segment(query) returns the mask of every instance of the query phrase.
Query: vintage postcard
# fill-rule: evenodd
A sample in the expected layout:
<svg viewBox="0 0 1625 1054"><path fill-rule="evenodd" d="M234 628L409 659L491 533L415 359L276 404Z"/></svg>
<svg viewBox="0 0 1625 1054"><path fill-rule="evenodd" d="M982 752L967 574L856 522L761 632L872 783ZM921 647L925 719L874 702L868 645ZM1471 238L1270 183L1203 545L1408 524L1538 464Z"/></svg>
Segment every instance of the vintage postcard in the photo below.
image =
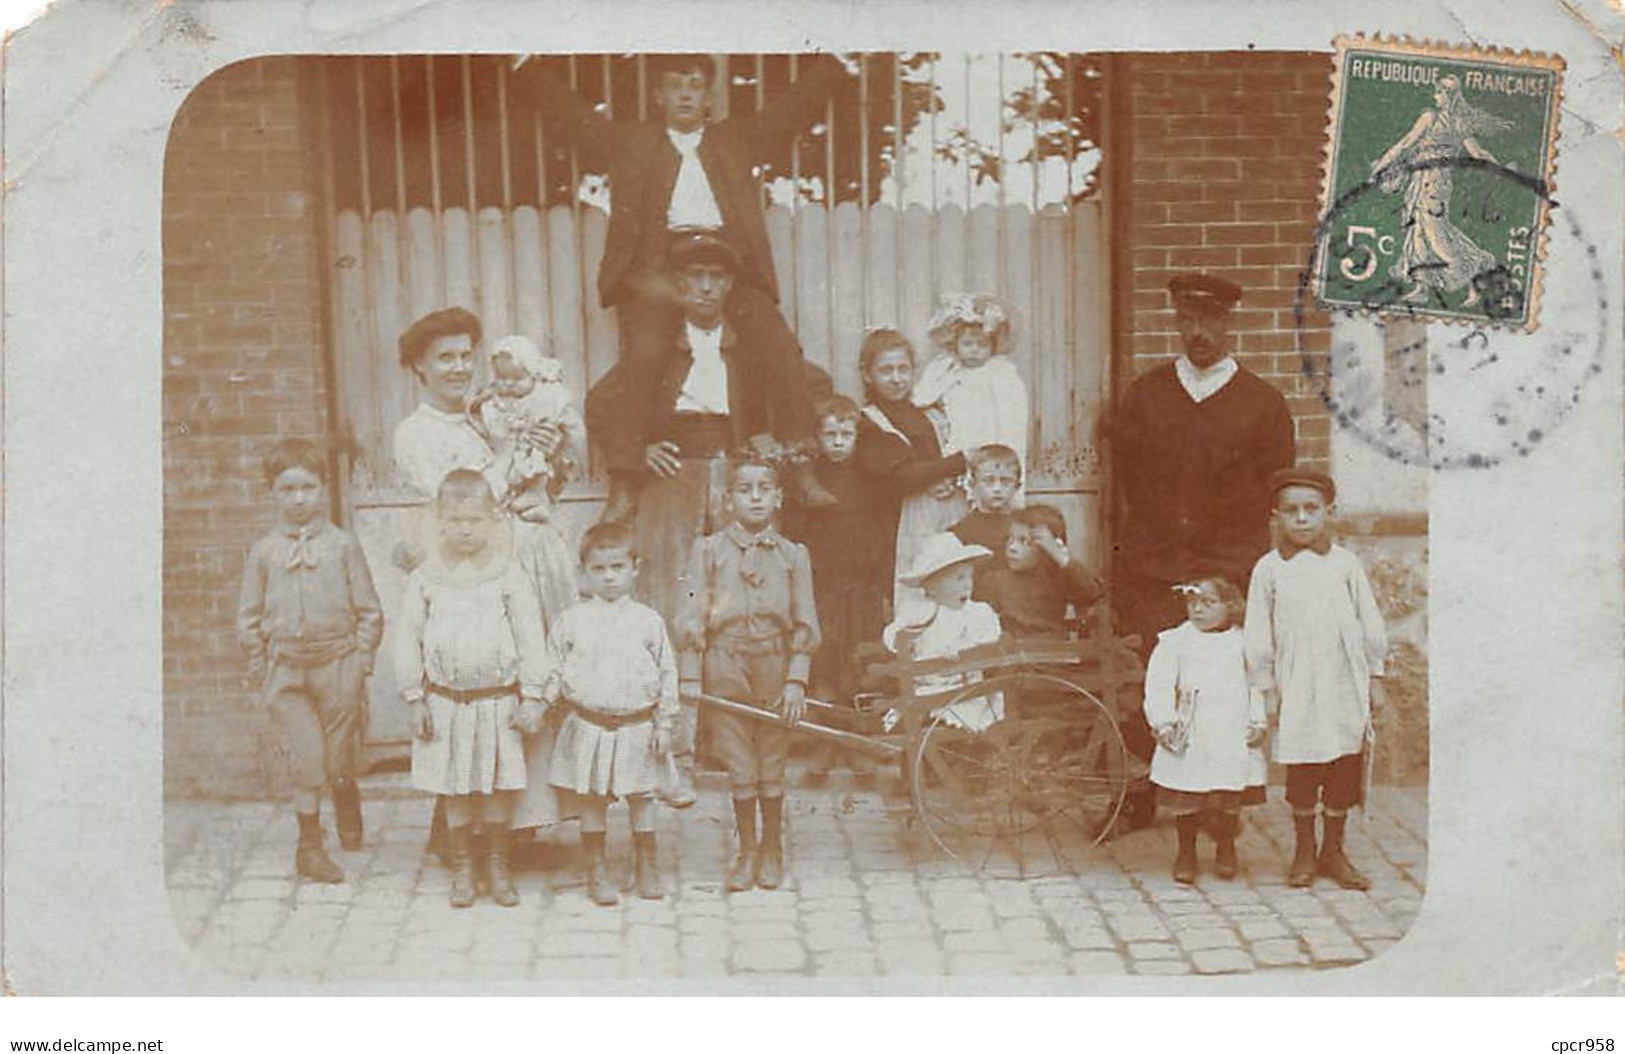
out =
<svg viewBox="0 0 1625 1054"><path fill-rule="evenodd" d="M5 72L5 980L21 994L633 993L1495 994L1614 990L1621 901L1621 652L1620 75L1605 26L1562 4L1517 21L1432 4L1256 5L1257 21L1193 4L1188 24L1110 2L1084 26L1065 4L1026 3L1002 25L978 5L862 5L632 4L612 20L550 4L193 4L136 10L67 2L9 41Z"/></svg>

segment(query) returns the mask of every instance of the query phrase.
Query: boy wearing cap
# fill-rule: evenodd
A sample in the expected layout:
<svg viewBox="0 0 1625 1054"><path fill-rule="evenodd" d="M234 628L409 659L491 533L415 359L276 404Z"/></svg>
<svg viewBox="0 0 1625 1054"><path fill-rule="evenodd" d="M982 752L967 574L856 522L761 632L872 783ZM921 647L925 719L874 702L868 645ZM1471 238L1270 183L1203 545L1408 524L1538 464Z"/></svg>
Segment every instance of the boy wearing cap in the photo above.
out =
<svg viewBox="0 0 1625 1054"><path fill-rule="evenodd" d="M686 597L676 628L680 696L691 707L704 692L780 712L781 726L730 713L711 714L714 743L728 768L738 835L737 852L728 873L729 891L778 888L783 879L782 823L785 769L792 727L803 715L812 656L821 642L808 549L781 536L776 525L783 498L775 462L751 454L731 461L727 473L727 497L732 519L724 528L694 542L685 573ZM758 806L761 820L760 841L757 836Z"/></svg>
<svg viewBox="0 0 1625 1054"><path fill-rule="evenodd" d="M1180 274L1168 283L1182 350L1178 358L1138 376L1122 396L1112 433L1114 452L1113 475L1120 517L1114 566L1113 608L1121 634L1138 636L1147 655L1161 632L1185 621L1185 604L1174 586L1205 574L1217 574L1241 584L1270 543L1270 472L1295 463L1293 421L1283 396L1270 384L1239 365L1231 355L1230 312L1242 293L1232 282L1202 274ZM1156 742L1138 716L1124 730L1131 751L1148 761ZM1133 826L1149 821L1153 798L1140 794L1128 810Z"/></svg>
<svg viewBox="0 0 1625 1054"><path fill-rule="evenodd" d="M1372 712L1383 705L1385 694L1382 679L1387 646L1384 622L1363 567L1352 552L1331 542L1330 519L1336 488L1330 477L1313 469L1289 468L1274 472L1269 480L1279 541L1253 568L1243 631L1249 679L1280 723L1274 744L1275 759L1287 766L1287 800L1293 811L1296 845L1287 884L1309 887L1317 871L1348 889L1369 889L1370 881L1348 861L1343 848L1347 811L1362 802L1363 755L1367 747ZM1316 807L1321 809L1321 839L1317 854Z"/></svg>

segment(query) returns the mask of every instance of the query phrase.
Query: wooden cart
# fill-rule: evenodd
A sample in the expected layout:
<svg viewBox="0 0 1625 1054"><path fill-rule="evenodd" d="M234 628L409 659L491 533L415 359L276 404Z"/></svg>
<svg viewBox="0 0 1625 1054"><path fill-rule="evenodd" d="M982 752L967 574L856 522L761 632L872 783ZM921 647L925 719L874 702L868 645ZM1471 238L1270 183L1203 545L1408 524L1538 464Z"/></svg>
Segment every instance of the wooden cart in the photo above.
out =
<svg viewBox="0 0 1625 1054"><path fill-rule="evenodd" d="M1123 639L1101 636L1076 640L1010 641L969 650L951 659L916 661L897 658L868 667L868 680L895 687L861 697L855 711L811 699L807 716L795 728L899 765L910 793L915 815L934 845L978 872L1012 869L1021 875L1050 870L1077 871L1084 851L1107 837L1140 764L1129 756L1119 729L1120 716L1141 705L1143 667L1137 652ZM707 694L701 704L766 721L781 720L775 712Z"/></svg>

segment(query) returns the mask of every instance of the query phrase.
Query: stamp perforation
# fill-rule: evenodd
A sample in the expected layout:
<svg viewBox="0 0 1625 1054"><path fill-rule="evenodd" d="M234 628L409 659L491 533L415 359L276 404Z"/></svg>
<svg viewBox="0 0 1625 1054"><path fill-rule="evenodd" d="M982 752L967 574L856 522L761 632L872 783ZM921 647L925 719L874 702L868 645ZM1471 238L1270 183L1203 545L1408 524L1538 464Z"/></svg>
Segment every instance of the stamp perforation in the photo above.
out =
<svg viewBox="0 0 1625 1054"><path fill-rule="evenodd" d="M1335 37L1327 120L1327 135L1321 149L1320 225L1309 278L1319 309L1363 317L1400 316L1469 327L1532 331L1538 327L1559 144L1562 77L1566 64L1561 56L1537 51L1477 45L1471 46L1379 34L1356 34ZM1521 314L1514 319L1442 310L1425 304L1369 304L1327 300L1323 274L1331 235L1326 223L1338 204L1335 200L1348 62L1351 54L1365 51L1411 58L1432 58L1455 63L1485 62L1551 73L1551 87L1542 116L1539 172L1530 176L1537 198ZM1378 177L1372 175L1360 187L1370 187Z"/></svg>

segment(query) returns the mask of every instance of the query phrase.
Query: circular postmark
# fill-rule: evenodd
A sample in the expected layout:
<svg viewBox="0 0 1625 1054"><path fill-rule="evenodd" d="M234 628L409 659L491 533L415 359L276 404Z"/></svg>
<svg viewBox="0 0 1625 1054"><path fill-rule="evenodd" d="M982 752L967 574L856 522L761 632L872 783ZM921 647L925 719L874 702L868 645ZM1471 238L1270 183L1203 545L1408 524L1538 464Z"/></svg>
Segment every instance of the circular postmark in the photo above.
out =
<svg viewBox="0 0 1625 1054"><path fill-rule="evenodd" d="M1308 265L1300 274L1294 306L1294 333L1300 368L1340 431L1355 436L1397 462L1429 468L1487 468L1530 453L1579 404L1584 384L1602 371L1607 345L1607 286L1596 246L1586 238L1572 210L1560 208L1543 183L1503 166L1468 157L1436 158L1394 170L1403 176L1469 170L1484 174L1468 189L1460 179L1450 208L1494 216L1502 192L1537 193L1550 220L1545 231L1530 230L1521 246L1528 265L1514 269L1502 257L1447 293L1423 273L1384 260L1398 255L1396 244L1348 236L1346 216L1391 209L1403 237L1410 236L1418 203L1395 191L1395 172L1379 172L1333 201L1316 229ZM1317 285L1351 274L1365 280L1356 299L1316 297ZM1537 332L1501 327L1497 322L1527 317L1530 296L1540 295L1545 321ZM1436 321L1441 308L1459 312L1464 300L1474 304L1482 318ZM1309 316L1322 310L1331 314L1329 341L1319 339L1325 329ZM1536 263L1544 263L1548 277L1539 280Z"/></svg>

